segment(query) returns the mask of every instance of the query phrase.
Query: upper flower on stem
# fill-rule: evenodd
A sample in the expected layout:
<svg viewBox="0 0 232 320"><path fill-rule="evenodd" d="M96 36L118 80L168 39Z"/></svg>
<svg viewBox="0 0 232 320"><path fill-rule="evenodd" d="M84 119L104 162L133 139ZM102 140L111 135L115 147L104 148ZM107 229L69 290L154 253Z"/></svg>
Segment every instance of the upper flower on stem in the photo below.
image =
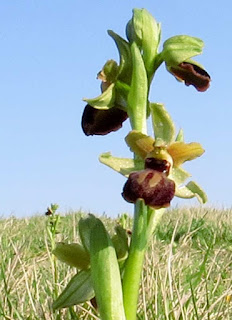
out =
<svg viewBox="0 0 232 320"><path fill-rule="evenodd" d="M160 55L163 60L166 64L167 70L175 76L178 81L184 81L187 86L192 85L200 92L206 91L209 87L211 81L210 76L204 69L201 65L191 60L192 57L201 54L204 44L202 40L198 38L183 35L172 37L165 41L163 46L163 50Z"/></svg>
<svg viewBox="0 0 232 320"><path fill-rule="evenodd" d="M83 99L88 103L85 108L82 117L82 126L83 132L87 135L105 135L109 133L117 130L122 127L122 123L128 118L127 112L125 110L125 102L118 92L116 92L116 85L115 85L119 71L119 68L117 64L114 60L110 60L106 62L103 68L98 74L97 78L101 80L101 88L102 94L94 99Z"/></svg>
<svg viewBox="0 0 232 320"><path fill-rule="evenodd" d="M88 103L84 111L82 118L82 129L86 135L104 135L117 130L122 127L122 123L128 118L127 102L127 98L129 91L129 85L131 81L131 75L132 71L131 62L130 44L112 31L108 31L109 35L113 38L118 48L120 56L120 62L119 66L114 60L108 60L105 64L100 72L98 73L97 78L101 80L101 88L102 94L95 98L91 99L83 99Z"/></svg>

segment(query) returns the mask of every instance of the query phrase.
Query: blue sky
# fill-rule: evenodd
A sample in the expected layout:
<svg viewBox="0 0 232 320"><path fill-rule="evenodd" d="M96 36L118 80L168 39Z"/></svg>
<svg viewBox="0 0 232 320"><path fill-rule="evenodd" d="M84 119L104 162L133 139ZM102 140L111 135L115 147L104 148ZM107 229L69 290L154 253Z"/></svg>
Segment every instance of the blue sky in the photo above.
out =
<svg viewBox="0 0 232 320"><path fill-rule="evenodd" d="M125 37L125 25L132 15L132 9L144 7L162 24L162 44L168 37L180 34L186 34L204 39L205 45L203 55L196 58L211 75L212 81L210 89L204 93L199 93L192 87L187 87L175 80L162 66L158 72L152 87L150 101L165 103L178 128L183 127L187 142L196 141L201 143L206 151L202 157L185 165L194 178L207 192L210 206L231 207L232 203L231 188L231 164L232 110L231 105L232 83L230 78L232 66L230 59L232 55L231 34L232 27L231 12L232 6L228 0L213 5L206 1L195 0L194 4L184 1L131 1L127 0L79 1L47 1L43 0L25 1L6 0L0 2L0 97L1 101L0 132L1 155L0 160L0 215L7 216L11 214L18 216L25 216L44 212L49 203L58 203L62 212L81 209L87 212L104 213L113 216L123 212L132 212L133 206L122 199L121 194L125 179L98 162L99 153L110 151L116 156L131 156L124 142L124 138L130 129L128 123L119 131L104 137L87 137L82 133L80 122L84 106L83 97L93 97L99 94L99 81L95 79L97 73L108 59L118 60L117 49L105 30L110 29ZM174 200L174 205L195 205L194 201Z"/></svg>

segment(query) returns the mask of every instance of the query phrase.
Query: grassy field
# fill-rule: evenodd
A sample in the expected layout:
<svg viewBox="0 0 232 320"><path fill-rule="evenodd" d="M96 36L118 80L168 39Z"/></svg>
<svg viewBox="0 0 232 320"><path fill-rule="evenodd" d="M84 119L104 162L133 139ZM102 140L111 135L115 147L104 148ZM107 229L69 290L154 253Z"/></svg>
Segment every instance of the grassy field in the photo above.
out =
<svg viewBox="0 0 232 320"><path fill-rule="evenodd" d="M150 320L155 319L180 319L187 320L196 319L201 320L232 319L232 210L218 210L210 208L183 208L169 210L165 215L160 226L155 233L145 261L138 313L138 319ZM51 306L53 300L62 290L75 272L75 270L58 261L54 261L51 255L51 244L47 234L46 227L48 217L40 216L24 219L9 218L0 220L0 319L24 320L41 319L51 320L86 319L92 320L99 319L93 307L87 303L77 307L66 309L53 313ZM77 212L62 216L56 241L78 242L77 223L83 213ZM111 230L118 219L113 220L104 216L101 218ZM130 228L131 219L127 218L127 227Z"/></svg>

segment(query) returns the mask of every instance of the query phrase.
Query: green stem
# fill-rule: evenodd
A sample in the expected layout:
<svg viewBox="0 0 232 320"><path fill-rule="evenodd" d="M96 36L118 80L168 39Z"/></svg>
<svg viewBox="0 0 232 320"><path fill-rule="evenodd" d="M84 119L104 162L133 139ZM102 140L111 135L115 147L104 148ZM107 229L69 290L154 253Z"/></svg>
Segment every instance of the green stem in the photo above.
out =
<svg viewBox="0 0 232 320"><path fill-rule="evenodd" d="M137 312L137 306L139 291L141 274L143 265L144 256L147 245L147 238L146 234L147 222L147 208L142 200L138 200L136 204L135 203L134 223L131 242L129 255L127 260L123 278L123 291L124 307L127 320L135 320Z"/></svg>

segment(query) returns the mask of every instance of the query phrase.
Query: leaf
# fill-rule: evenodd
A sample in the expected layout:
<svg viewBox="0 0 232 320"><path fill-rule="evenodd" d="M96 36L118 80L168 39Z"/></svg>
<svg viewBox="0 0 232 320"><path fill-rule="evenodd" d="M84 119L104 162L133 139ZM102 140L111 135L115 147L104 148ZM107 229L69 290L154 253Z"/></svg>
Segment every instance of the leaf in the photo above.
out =
<svg viewBox="0 0 232 320"><path fill-rule="evenodd" d="M134 41L131 46L131 50L133 66L131 86L128 96L128 113L130 118L132 129L134 129L142 132L146 131L147 98L148 92L148 84L147 75L143 60L138 47Z"/></svg>
<svg viewBox="0 0 232 320"><path fill-rule="evenodd" d="M87 252L90 252L90 236L92 229L94 226L96 222L96 219L94 215L90 214L85 218L81 218L78 223L79 235L83 246Z"/></svg>
<svg viewBox="0 0 232 320"><path fill-rule="evenodd" d="M128 249L129 251L128 242L128 236L126 230L119 225L118 224L115 228L116 234L112 237L112 241L116 251L117 259L120 261L122 261L126 259L128 255Z"/></svg>
<svg viewBox="0 0 232 320"><path fill-rule="evenodd" d="M88 103L88 104L97 109L106 110L107 110L114 106L115 98L115 85L113 82L102 94L95 98L90 99L86 98L84 98L82 99Z"/></svg>
<svg viewBox="0 0 232 320"><path fill-rule="evenodd" d="M119 67L118 78L128 84L130 84L131 80L132 68L132 62L131 57L130 46L128 42L122 38L117 34L111 30L108 30L108 34L112 37L116 44L119 52L120 58L120 63Z"/></svg>
<svg viewBox="0 0 232 320"><path fill-rule="evenodd" d="M88 269L88 268L90 264L90 258L88 253L80 244L76 243L74 243L68 244L60 242L58 243L57 243L55 248L52 252L59 260L69 265L70 266L75 267L82 270L83 269Z"/></svg>
<svg viewBox="0 0 232 320"><path fill-rule="evenodd" d="M175 195L178 197L183 198L189 199L190 198L196 197L200 203L206 203L207 201L207 196L206 194L196 182L192 181L190 181L187 185L176 189Z"/></svg>
<svg viewBox="0 0 232 320"><path fill-rule="evenodd" d="M201 54L203 49L204 43L201 39L198 38L185 35L179 35L172 37L165 41L163 45L163 50L161 53L163 59L166 63L169 66L173 66L178 65L194 56Z"/></svg>
<svg viewBox="0 0 232 320"><path fill-rule="evenodd" d="M163 104L155 103L150 103L150 107L152 116L152 121L153 127L155 134L155 139L159 139L163 141L164 143L168 145L175 140L175 127L173 122L169 114L165 108Z"/></svg>
<svg viewBox="0 0 232 320"><path fill-rule="evenodd" d="M154 145L155 141L152 137L148 136L147 135L135 130L133 130L129 132L129 133L125 138L125 140L127 144L130 148L132 152L139 156L143 159L145 159L148 154L154 150Z"/></svg>
<svg viewBox="0 0 232 320"><path fill-rule="evenodd" d="M136 171L142 170L144 167L144 162L141 160L137 160L139 159L134 160L129 158L119 158L112 156L110 152L108 152L100 155L99 160L102 163L106 165L112 169L118 172L123 175L123 176L128 177L131 172Z"/></svg>
<svg viewBox="0 0 232 320"><path fill-rule="evenodd" d="M66 287L63 291L54 302L53 304L53 308L54 310L63 308L68 307L82 303L89 300L93 298L95 294L93 289L90 271L81 271L81 272L75 275L70 281Z"/></svg>
<svg viewBox="0 0 232 320"><path fill-rule="evenodd" d="M185 161L189 161L194 159L200 156L204 153L204 150L200 144L195 142L189 143L187 144L183 142L173 142L167 149L168 153L172 156L174 166L177 167L184 163Z"/></svg>
<svg viewBox="0 0 232 320"><path fill-rule="evenodd" d="M100 219L96 219L96 223L93 227L91 231L90 240L90 252L91 270L92 280L101 319L104 320L126 320L124 311L122 293L122 289L120 273L116 253L109 235Z"/></svg>

